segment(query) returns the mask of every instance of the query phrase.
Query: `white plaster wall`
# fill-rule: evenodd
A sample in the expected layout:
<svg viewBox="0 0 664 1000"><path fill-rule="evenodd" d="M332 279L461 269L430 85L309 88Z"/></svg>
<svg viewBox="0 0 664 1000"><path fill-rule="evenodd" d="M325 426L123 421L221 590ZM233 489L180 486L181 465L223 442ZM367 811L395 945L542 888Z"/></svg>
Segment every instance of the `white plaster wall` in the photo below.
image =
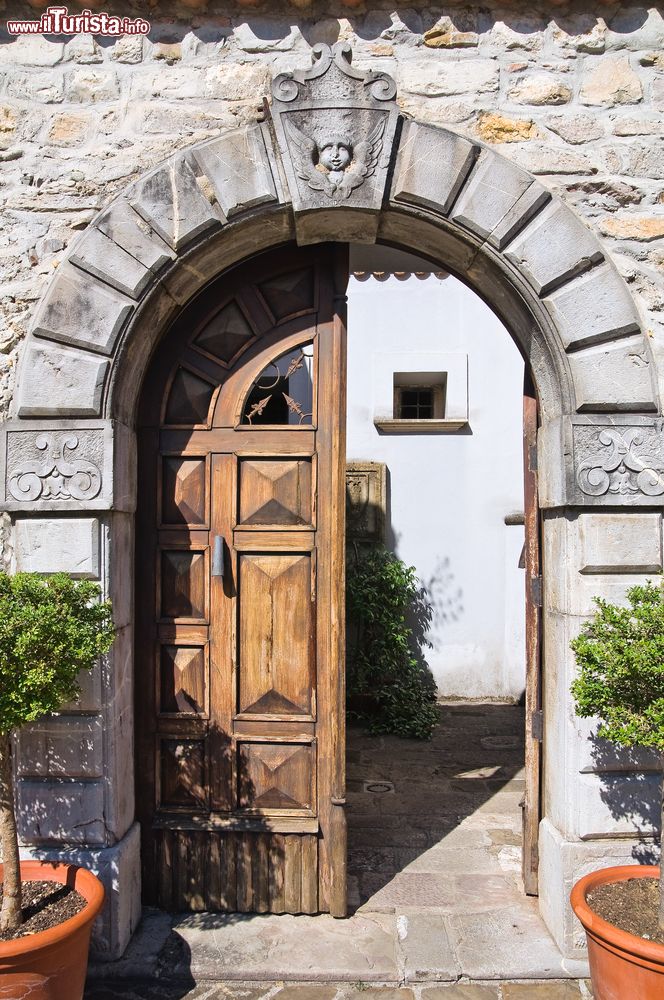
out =
<svg viewBox="0 0 664 1000"><path fill-rule="evenodd" d="M523 510L522 433L523 361L504 326L475 294L453 276L399 279L392 274L386 279L350 280L348 296L348 396L347 451L349 461L370 460L388 464L387 544L406 562L415 566L435 609L427 658L442 697L518 699L524 689L524 572L518 566L524 536L523 527L504 524L505 515ZM439 370L426 355L440 353L468 358L468 429L453 433L415 434L380 433L373 424L375 413L385 416L384 370L387 357L394 354L394 370ZM431 270L431 265L383 248L353 248L351 270Z"/></svg>

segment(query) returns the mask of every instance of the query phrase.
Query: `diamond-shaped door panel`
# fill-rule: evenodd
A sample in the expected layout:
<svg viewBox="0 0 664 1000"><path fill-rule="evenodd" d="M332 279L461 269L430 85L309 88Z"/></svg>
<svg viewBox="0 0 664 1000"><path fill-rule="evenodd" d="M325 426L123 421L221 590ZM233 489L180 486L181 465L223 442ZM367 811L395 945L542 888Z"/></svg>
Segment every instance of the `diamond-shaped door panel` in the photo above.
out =
<svg viewBox="0 0 664 1000"><path fill-rule="evenodd" d="M208 321L202 330L193 340L193 346L204 353L211 355L225 364L230 364L255 337L253 329L238 303L233 300L225 306Z"/></svg>
<svg viewBox="0 0 664 1000"><path fill-rule="evenodd" d="M267 716L307 716L312 714L312 691L314 686L311 554L259 554L241 553L239 565L238 711L243 714Z"/></svg>
<svg viewBox="0 0 664 1000"><path fill-rule="evenodd" d="M180 367L174 376L166 406L165 423L169 425L181 425L188 426L207 423L210 405L216 387L198 375L184 368Z"/></svg>
<svg viewBox="0 0 664 1000"><path fill-rule="evenodd" d="M195 458L175 456L163 456L162 463L162 490L161 521L164 526L184 526L201 527L206 526L208 521L207 472L207 463L205 457Z"/></svg>
<svg viewBox="0 0 664 1000"><path fill-rule="evenodd" d="M163 549L160 554L161 581L160 594L161 598L160 607L162 618L207 620L207 560L204 550Z"/></svg>
<svg viewBox="0 0 664 1000"><path fill-rule="evenodd" d="M168 644L162 646L159 668L160 682L160 691L159 708L161 713L175 714L200 715L207 713L207 652L205 646L174 645Z"/></svg>
<svg viewBox="0 0 664 1000"><path fill-rule="evenodd" d="M312 312L315 307L315 276L313 268L304 268L283 274L259 284L258 288L270 311L276 323L280 323L292 318Z"/></svg>
<svg viewBox="0 0 664 1000"><path fill-rule="evenodd" d="M179 809L205 809L207 804L207 797L205 767L205 742L200 740L161 739L160 744L160 766L159 770L160 784L159 804L164 808Z"/></svg>
<svg viewBox="0 0 664 1000"><path fill-rule="evenodd" d="M260 810L314 810L313 747L309 744L247 742L238 744L239 807Z"/></svg>
<svg viewBox="0 0 664 1000"><path fill-rule="evenodd" d="M312 526L312 464L310 459L241 459L240 470L240 486L239 525L251 526L288 528L302 526Z"/></svg>

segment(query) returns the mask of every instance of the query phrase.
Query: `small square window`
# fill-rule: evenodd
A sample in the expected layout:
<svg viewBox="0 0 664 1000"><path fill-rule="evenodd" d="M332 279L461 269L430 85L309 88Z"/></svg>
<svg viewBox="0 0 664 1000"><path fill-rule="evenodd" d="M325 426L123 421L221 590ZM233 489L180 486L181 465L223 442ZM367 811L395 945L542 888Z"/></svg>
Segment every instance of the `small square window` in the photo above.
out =
<svg viewBox="0 0 664 1000"><path fill-rule="evenodd" d="M394 376L394 400L393 417L398 420L422 420L443 419L445 415L446 373L396 372Z"/></svg>

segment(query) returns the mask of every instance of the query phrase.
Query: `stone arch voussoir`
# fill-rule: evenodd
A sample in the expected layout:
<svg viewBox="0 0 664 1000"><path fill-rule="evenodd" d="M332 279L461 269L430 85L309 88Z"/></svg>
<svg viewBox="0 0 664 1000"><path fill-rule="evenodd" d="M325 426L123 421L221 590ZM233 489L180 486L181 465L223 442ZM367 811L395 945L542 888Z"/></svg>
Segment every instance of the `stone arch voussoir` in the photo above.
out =
<svg viewBox="0 0 664 1000"><path fill-rule="evenodd" d="M248 246L237 234L251 226L261 249L290 237L304 243L327 239L391 240L408 225L443 232L461 249L456 272L479 285L485 261L490 263L528 312L533 335L524 332L519 340L537 379L559 398L553 407L545 399L544 411L555 418L543 430L543 444L560 456L575 450L575 466L589 460L589 447L601 465L609 453L598 439L610 413L612 426L641 427L641 436L657 433L659 408L650 350L628 289L592 231L533 177L491 149L447 130L408 120L394 130L394 139L376 171L377 181L358 207L343 201L321 204L321 195L295 179L284 143L267 122L244 126L174 155L134 184L101 212L72 247L39 304L25 347L14 405L15 423L28 431L32 422L102 421L115 416L113 396L137 331L156 330L163 318L212 277L213 260L234 258L227 250L238 241L237 260ZM558 479L550 504L599 501L574 472ZM510 324L509 300L500 314ZM10 509L21 500L6 496Z"/></svg>

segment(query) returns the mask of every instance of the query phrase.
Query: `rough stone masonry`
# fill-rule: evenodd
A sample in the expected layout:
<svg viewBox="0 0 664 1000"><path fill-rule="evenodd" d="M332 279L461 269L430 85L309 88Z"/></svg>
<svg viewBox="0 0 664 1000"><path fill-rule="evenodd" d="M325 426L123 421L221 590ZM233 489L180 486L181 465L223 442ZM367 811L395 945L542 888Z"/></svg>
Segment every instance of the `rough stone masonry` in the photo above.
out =
<svg viewBox="0 0 664 1000"><path fill-rule="evenodd" d="M664 146L664 19L658 9L619 4L536 4L525 13L520 4L407 7L376 2L362 3L352 10L342 3L311 2L247 4L213 3L203 12L191 10L193 3L160 4L149 14L153 26L148 36L119 38L11 36L0 30L0 414L7 412L21 343L34 306L73 239L120 189L179 149L256 118L271 75L305 64L312 43L349 40L358 66L385 70L396 79L401 110L431 124L447 125L462 134L480 138L533 174L564 199L602 239L608 252L630 284L657 353L664 351ZM34 6L4 3L3 16L37 17Z"/></svg>

